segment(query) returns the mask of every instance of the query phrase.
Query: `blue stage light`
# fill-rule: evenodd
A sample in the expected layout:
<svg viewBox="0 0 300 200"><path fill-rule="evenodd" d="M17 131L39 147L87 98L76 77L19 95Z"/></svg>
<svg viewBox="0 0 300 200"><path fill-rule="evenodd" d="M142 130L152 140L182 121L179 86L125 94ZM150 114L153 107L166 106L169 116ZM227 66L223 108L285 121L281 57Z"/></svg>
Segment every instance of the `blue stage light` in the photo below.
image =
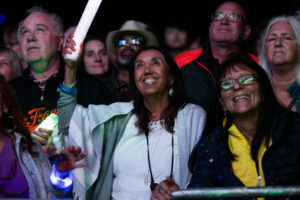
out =
<svg viewBox="0 0 300 200"><path fill-rule="evenodd" d="M4 14L0 14L0 24L3 24L5 21L5 15Z"/></svg>

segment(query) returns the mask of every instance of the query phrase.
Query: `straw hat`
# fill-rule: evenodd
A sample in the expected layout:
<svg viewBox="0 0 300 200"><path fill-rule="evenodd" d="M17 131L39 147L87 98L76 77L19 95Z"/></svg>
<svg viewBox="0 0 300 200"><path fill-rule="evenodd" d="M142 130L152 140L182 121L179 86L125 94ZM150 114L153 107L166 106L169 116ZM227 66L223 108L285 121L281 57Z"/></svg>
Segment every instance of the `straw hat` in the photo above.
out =
<svg viewBox="0 0 300 200"><path fill-rule="evenodd" d="M110 56L115 50L115 40L119 37L123 35L141 35L143 38L145 42L145 47L152 46L158 46L158 42L157 39L154 34L149 31L146 30L140 22L133 20L128 20L121 26L120 30L117 30L109 32L106 38L106 41L107 51Z"/></svg>

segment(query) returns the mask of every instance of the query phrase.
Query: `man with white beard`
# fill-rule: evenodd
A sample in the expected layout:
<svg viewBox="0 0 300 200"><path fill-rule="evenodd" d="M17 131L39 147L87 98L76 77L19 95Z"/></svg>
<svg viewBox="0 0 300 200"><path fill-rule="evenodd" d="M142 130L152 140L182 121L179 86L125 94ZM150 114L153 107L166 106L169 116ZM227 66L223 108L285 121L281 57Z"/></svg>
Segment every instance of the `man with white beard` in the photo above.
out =
<svg viewBox="0 0 300 200"><path fill-rule="evenodd" d="M120 30L117 30L109 32L106 38L106 42L107 50L110 59L112 63L115 67L115 73L117 73L117 77L119 81L119 85L117 93L117 98L120 97L119 101L128 101L132 99L132 98L128 91L129 81L129 64L131 59L137 52L146 47L151 46L158 46L158 41L154 34L150 31L146 30L144 24L138 21L132 20L128 20L121 26Z"/></svg>

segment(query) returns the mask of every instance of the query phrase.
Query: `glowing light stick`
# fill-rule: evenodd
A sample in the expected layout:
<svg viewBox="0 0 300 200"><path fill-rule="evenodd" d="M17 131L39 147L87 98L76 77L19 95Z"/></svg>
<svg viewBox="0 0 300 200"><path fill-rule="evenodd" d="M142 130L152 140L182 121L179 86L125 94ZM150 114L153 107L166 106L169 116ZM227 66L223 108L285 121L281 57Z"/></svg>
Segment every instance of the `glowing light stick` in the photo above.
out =
<svg viewBox="0 0 300 200"><path fill-rule="evenodd" d="M53 113L49 115L36 129L37 131L40 127L41 128L47 129L53 131L55 127L58 123L58 116L55 114Z"/></svg>
<svg viewBox="0 0 300 200"><path fill-rule="evenodd" d="M102 1L103 0L89 0L86 6L78 24L74 33L74 37L73 39L76 43L75 49L77 50L71 54L68 54L64 57L70 60L75 61L77 60L80 49L80 45L83 41L93 20Z"/></svg>
<svg viewBox="0 0 300 200"><path fill-rule="evenodd" d="M73 177L71 172L70 171L62 172L58 171L56 164L57 163L54 163L53 168L50 175L50 181L53 186L59 189L64 191L66 194L72 188L73 182Z"/></svg>
<svg viewBox="0 0 300 200"><path fill-rule="evenodd" d="M58 116L55 114L53 113L49 115L35 130L38 131L39 128L43 128L48 130L53 131L56 126L57 126L58 122ZM53 138L48 134L43 132L39 132L42 134L43 134L48 137L48 146L51 143ZM32 136L40 140L47 141L47 139L45 139L33 133L31 133L31 137Z"/></svg>

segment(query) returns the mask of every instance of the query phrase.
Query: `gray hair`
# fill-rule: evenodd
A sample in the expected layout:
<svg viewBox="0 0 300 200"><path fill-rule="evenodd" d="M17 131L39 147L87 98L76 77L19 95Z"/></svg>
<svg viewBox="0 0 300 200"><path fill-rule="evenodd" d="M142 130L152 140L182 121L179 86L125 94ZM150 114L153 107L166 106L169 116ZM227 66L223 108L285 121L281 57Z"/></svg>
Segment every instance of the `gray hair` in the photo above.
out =
<svg viewBox="0 0 300 200"><path fill-rule="evenodd" d="M39 6L35 6L30 8L25 12L26 16L28 16L33 13L36 12L44 13L45 14L49 16L54 22L55 29L56 31L56 35L59 36L62 34L64 34L64 27L62 18L58 15L54 13L51 13L43 8ZM18 39L20 39L21 29L25 18L19 23L18 32Z"/></svg>
<svg viewBox="0 0 300 200"><path fill-rule="evenodd" d="M293 30L297 41L298 47L300 50L300 23L295 17L291 16L278 16L269 20L266 30L262 46L261 51L259 57L259 63L266 72L271 80L272 80L272 73L269 65L267 60L266 53L266 44L269 32L272 26L273 25L278 22L283 21L284 21L288 22L291 26ZM300 72L299 73L300 68L300 63L298 63L298 75Z"/></svg>
<svg viewBox="0 0 300 200"><path fill-rule="evenodd" d="M13 49L8 48L4 47L5 48L0 48L0 54L5 53L9 53L10 57L11 57L12 65L12 74L13 74L11 78L12 79L22 76L23 72L22 61L21 59Z"/></svg>

